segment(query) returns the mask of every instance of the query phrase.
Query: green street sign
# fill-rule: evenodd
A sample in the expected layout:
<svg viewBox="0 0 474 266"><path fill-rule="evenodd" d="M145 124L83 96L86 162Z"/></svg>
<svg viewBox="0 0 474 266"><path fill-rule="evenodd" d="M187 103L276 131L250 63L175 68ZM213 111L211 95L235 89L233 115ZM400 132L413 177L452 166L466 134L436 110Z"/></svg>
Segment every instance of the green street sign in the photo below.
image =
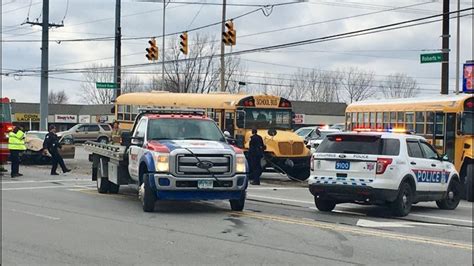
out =
<svg viewBox="0 0 474 266"><path fill-rule="evenodd" d="M96 88L99 89L115 89L117 88L117 84L115 83L97 82L96 82Z"/></svg>
<svg viewBox="0 0 474 266"><path fill-rule="evenodd" d="M444 53L432 53L428 54L421 54L420 57L420 63L435 63L442 62L443 54Z"/></svg>

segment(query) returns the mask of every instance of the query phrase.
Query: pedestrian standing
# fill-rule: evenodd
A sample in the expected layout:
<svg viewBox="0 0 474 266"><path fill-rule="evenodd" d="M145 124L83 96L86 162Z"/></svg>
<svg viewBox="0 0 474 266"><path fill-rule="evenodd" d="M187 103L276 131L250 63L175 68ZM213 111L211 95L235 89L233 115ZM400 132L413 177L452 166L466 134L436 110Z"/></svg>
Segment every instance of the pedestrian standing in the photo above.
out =
<svg viewBox="0 0 474 266"><path fill-rule="evenodd" d="M62 157L59 153L59 148L61 148L61 145L60 145L58 136L56 134L56 128L54 125L50 125L49 128L49 132L45 137L45 139L43 143L43 147L44 151L48 150L52 158L52 162L51 175L58 175L58 173L56 172L58 164L59 164L64 174L65 173L72 171L66 167Z"/></svg>
<svg viewBox="0 0 474 266"><path fill-rule="evenodd" d="M260 185L260 177L263 171L261 161L264 156L265 145L264 145L262 137L257 134L257 129L252 129L252 134L249 145L248 155L250 170L250 176L252 180L251 185Z"/></svg>
<svg viewBox="0 0 474 266"><path fill-rule="evenodd" d="M121 140L121 132L119 128L119 123L118 121L114 121L111 135L111 143L114 144L120 144Z"/></svg>
<svg viewBox="0 0 474 266"><path fill-rule="evenodd" d="M20 153L26 150L25 141L24 142L25 136L25 135L21 127L20 126L16 126L8 135L8 148L10 152L11 168L11 178L18 177L16 176L21 176L23 175L19 172L20 158Z"/></svg>

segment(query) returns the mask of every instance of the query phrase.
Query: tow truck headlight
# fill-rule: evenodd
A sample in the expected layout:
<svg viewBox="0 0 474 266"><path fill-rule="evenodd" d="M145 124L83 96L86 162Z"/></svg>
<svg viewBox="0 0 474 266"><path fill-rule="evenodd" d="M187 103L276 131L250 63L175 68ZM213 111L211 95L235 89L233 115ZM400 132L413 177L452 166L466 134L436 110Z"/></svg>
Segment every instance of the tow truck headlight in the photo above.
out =
<svg viewBox="0 0 474 266"><path fill-rule="evenodd" d="M169 170L169 154L155 154L154 159L155 159L156 171L159 172L168 172Z"/></svg>
<svg viewBox="0 0 474 266"><path fill-rule="evenodd" d="M236 160L236 173L245 173L246 171L246 160L244 155L237 155Z"/></svg>

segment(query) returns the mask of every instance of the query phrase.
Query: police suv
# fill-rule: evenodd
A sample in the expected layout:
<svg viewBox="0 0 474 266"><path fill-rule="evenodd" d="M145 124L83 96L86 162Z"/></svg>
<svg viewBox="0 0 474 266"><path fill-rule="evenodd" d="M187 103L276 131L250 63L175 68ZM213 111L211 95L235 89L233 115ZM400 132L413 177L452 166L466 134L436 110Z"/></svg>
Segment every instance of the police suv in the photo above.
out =
<svg viewBox="0 0 474 266"><path fill-rule="evenodd" d="M328 135L313 155L311 161L311 175L308 181L310 192L314 195L316 207L321 211L329 212L333 210L338 203L388 204L396 216L405 216L410 212L412 204L422 201L435 201L439 208L453 210L458 206L460 199L461 185L459 175L446 156L440 156L432 146L422 137L413 135L387 132L348 132Z"/></svg>

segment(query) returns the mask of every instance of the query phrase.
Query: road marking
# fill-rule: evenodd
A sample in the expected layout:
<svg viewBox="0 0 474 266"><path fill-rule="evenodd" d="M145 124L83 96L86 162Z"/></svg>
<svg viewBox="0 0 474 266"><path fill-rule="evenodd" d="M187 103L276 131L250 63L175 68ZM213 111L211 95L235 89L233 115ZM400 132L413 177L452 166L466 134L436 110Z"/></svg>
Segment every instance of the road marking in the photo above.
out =
<svg viewBox="0 0 474 266"><path fill-rule="evenodd" d="M356 225L361 227L382 228L388 228L393 227L397 228L398 227L407 228L411 228L417 225L420 226L436 226L440 227L449 226L451 225L439 224L426 223L412 222L403 222L405 221L397 222L381 222L363 219L359 219Z"/></svg>
<svg viewBox="0 0 474 266"><path fill-rule="evenodd" d="M85 181L94 182L90 180L92 179L60 179L56 180L27 180L9 181L3 181L0 183L5 184L14 184L31 183L41 183L60 182L87 182Z"/></svg>
<svg viewBox="0 0 474 266"><path fill-rule="evenodd" d="M73 186L67 186L58 185L54 186L50 186L34 187L28 187L10 188L4 188L0 189L3 191L7 191L24 190L29 190L46 189L52 189L61 188L65 189L70 188L89 188L86 186L81 186L77 185Z"/></svg>
<svg viewBox="0 0 474 266"><path fill-rule="evenodd" d="M42 218L45 218L51 220L60 220L60 218L56 217L54 217L37 213L30 212L26 211L22 211L14 209L10 209L10 211L18 213L26 214Z"/></svg>
<svg viewBox="0 0 474 266"><path fill-rule="evenodd" d="M264 196L249 194L249 197L258 198L273 200L277 200L289 202L303 203L306 204L314 204L314 202L298 200L282 198L274 197Z"/></svg>
<svg viewBox="0 0 474 266"><path fill-rule="evenodd" d="M267 215L249 212L232 212L235 216L252 218L260 220L266 220L289 224L299 225L335 231L351 233L361 235L378 237L396 240L413 242L453 248L463 249L472 251L473 247L472 244L460 242L448 241L442 239L438 239L419 236L415 236L403 234L397 234L373 229L359 228L351 226L347 226L338 224L334 224L315 221L301 220L287 217L271 215Z"/></svg>
<svg viewBox="0 0 474 266"><path fill-rule="evenodd" d="M463 222L468 223L472 225L472 220L457 219L453 218L441 217L437 216L425 215L413 213L410 213L409 216L414 216L418 217L429 218L441 220L454 221L459 222Z"/></svg>

